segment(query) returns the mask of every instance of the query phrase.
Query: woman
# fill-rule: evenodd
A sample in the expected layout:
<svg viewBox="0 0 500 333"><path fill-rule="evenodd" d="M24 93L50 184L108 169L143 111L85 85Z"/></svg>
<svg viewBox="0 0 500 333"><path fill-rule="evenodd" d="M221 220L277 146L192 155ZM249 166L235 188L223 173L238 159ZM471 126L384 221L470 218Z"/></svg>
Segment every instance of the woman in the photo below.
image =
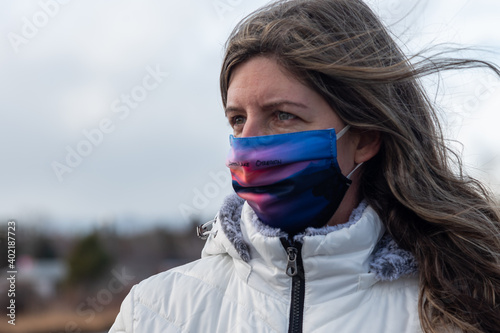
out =
<svg viewBox="0 0 500 333"><path fill-rule="evenodd" d="M361 0L291 0L274 3L252 14L237 26L229 39L221 74L221 92L226 114L234 132L227 164L232 174L236 195L227 198L216 219L203 227L200 234L208 238L200 260L155 276L135 286L125 300L112 332L415 332L500 332L500 217L489 194L478 182L462 174L460 164L452 164L432 106L418 82L418 77L441 70L484 66L499 72L494 66L480 61L441 59L411 65L372 12Z"/></svg>

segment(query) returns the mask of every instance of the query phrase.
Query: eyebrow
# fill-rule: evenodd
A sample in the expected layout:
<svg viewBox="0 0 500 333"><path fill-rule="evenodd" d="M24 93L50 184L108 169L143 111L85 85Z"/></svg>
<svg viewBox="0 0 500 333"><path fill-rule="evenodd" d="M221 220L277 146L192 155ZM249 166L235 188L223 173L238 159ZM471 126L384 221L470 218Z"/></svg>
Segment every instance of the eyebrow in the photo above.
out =
<svg viewBox="0 0 500 333"><path fill-rule="evenodd" d="M275 108L279 106L288 105L290 105L305 109L309 108L304 104L287 100L280 100L278 101L277 101L265 104L263 107L264 110ZM231 107L231 106L225 108L225 115L229 112L241 111L242 109L243 108L235 107Z"/></svg>
<svg viewBox="0 0 500 333"><path fill-rule="evenodd" d="M225 114L227 117L227 113L230 112L235 112L240 111L243 109L236 107L226 107L225 110Z"/></svg>

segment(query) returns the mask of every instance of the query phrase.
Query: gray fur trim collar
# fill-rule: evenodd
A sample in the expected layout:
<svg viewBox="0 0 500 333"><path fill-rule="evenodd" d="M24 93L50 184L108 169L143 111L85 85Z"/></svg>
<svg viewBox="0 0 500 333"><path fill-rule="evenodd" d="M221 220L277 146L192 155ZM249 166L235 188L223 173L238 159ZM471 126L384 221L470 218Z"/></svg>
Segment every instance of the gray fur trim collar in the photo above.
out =
<svg viewBox="0 0 500 333"><path fill-rule="evenodd" d="M387 232L378 243L375 248L370 263L370 268L371 272L375 273L377 279L381 281L393 281L398 279L403 276L414 275L417 271L417 262L411 253L400 248ZM242 259L246 262L251 261L249 248L243 238L240 225L241 213L244 202L245 201L235 194L227 196L219 212L219 219L221 227L226 236L236 249ZM368 205L363 201L351 214L349 221L345 224L320 228L308 228L302 233L295 236L293 240L301 242L305 236L324 235L344 228L348 228L359 220L363 212ZM255 214L252 221L262 235L269 237L286 237L289 235L282 230L270 227L261 222Z"/></svg>

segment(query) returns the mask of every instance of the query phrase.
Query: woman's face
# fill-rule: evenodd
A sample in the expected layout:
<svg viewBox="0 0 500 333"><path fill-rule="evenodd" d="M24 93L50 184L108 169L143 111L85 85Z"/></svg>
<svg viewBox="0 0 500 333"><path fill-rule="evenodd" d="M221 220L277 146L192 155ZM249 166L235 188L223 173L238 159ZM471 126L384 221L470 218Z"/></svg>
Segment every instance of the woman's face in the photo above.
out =
<svg viewBox="0 0 500 333"><path fill-rule="evenodd" d="M345 124L322 96L296 79L282 67L272 57L256 56L237 66L231 76L227 94L226 116L233 129L234 137L246 137L268 135L313 130L334 128L337 133L344 128ZM337 161L344 175L350 173L356 166L372 158L378 151L380 147L380 136L378 132L370 131L359 132L350 130L337 141ZM354 173L351 178L353 182L340 205L328 224L333 225L346 222L352 211L359 202L359 173Z"/></svg>
<svg viewBox="0 0 500 333"><path fill-rule="evenodd" d="M227 97L226 116L232 128L235 137L246 137L268 135L313 130L334 128L337 133L346 126L322 96L296 79L282 67L271 57L257 56L237 66L232 74L229 84ZM345 176L354 168L353 155L354 149L351 138L351 132L347 132L337 143L339 165Z"/></svg>

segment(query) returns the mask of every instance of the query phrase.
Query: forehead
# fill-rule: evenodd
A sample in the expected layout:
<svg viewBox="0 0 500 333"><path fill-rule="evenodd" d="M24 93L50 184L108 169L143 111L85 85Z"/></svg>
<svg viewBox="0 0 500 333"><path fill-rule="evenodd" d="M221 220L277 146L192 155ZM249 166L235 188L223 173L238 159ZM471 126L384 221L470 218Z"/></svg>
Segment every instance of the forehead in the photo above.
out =
<svg viewBox="0 0 500 333"><path fill-rule="evenodd" d="M248 95L260 98L271 98L275 97L288 98L305 98L315 92L295 78L291 73L284 68L272 57L257 56L252 58L237 66L234 70L229 81L228 92L228 103L233 102Z"/></svg>

